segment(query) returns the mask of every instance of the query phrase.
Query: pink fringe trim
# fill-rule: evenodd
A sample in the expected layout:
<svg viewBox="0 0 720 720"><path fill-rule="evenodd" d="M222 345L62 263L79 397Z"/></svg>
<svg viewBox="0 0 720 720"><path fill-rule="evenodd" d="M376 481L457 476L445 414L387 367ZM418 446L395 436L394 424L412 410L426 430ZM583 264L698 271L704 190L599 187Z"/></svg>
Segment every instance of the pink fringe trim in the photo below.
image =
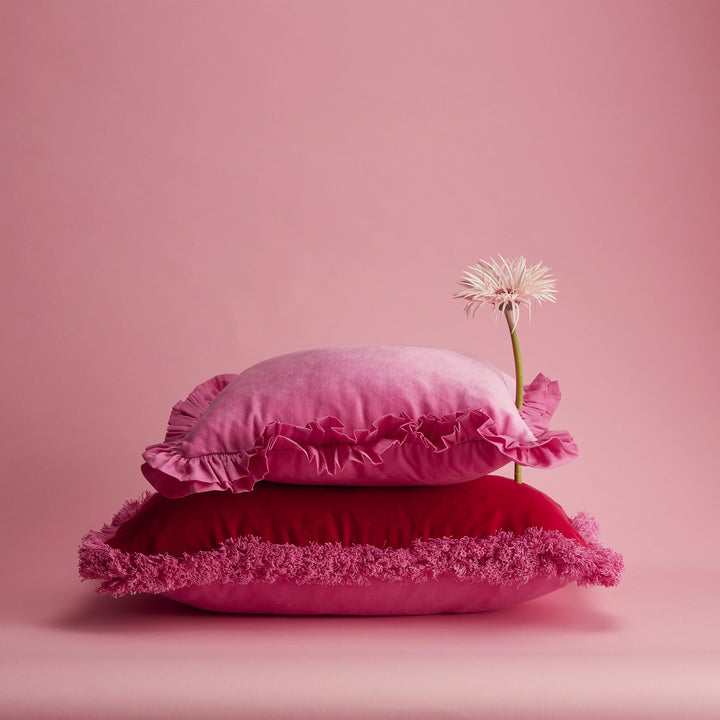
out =
<svg viewBox="0 0 720 720"><path fill-rule="evenodd" d="M422 582L442 578L465 582L483 582L498 586L509 584L519 587L538 576L555 577L584 586L594 585L613 586L620 582L624 568L622 555L597 543L598 524L591 516L582 513L573 518L573 524L589 544L584 547L558 532L529 528L520 537L505 531L486 538L474 538L418 540L406 548L383 548L367 545L344 547L339 543L311 544L304 546L270 543L253 536L227 540L219 547L178 557L124 552L106 544L122 523L136 513L147 498L147 494L140 500L127 502L110 524L85 536L79 549L79 570L81 578L103 580L97 592L115 597L139 593L165 593L194 585L288 581L300 584L339 585L366 585L375 580L385 581Z"/></svg>
<svg viewBox="0 0 720 720"><path fill-rule="evenodd" d="M436 453L446 453L456 444L478 441L487 442L509 461L532 467L551 467L566 463L578 456L577 446L568 432L548 430L549 421L560 400L559 384L540 374L526 387L521 417L535 437L521 441L498 432L494 419L480 409L468 409L440 417L430 414L412 418L403 412L391 413L375 419L370 428L349 429L336 417L320 417L303 426L278 422L268 423L256 439L253 447L236 451L225 450L197 456L186 456L183 452L183 440L201 420L209 405L237 375L227 374L217 376L196 387L186 400L177 403L172 410L164 442L149 446L142 455L151 471L142 470L154 486L152 469L185 482L196 483L200 487L230 489L236 492L248 491L269 473L269 456L273 451L300 450L319 472L334 476L351 462L375 465L383 464L382 455L390 449L408 443L417 443Z"/></svg>

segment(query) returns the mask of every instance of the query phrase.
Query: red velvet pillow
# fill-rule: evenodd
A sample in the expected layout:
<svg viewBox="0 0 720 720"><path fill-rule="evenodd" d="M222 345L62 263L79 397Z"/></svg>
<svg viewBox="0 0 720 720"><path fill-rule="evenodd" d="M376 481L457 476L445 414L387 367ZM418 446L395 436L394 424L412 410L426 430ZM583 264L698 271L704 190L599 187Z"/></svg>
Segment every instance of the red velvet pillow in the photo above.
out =
<svg viewBox="0 0 720 720"><path fill-rule="evenodd" d="M138 503L129 503L103 531L88 533L80 549L81 577L103 579L99 591L117 596L142 592L161 593L200 608L219 611L300 614L420 614L436 612L470 612L497 608L541 595L574 581L582 585L615 585L622 575L622 557L596 542L594 521L582 514L571 521L558 504L533 487L493 475L464 483L445 486L405 487L365 487L303 486L260 482L251 493L214 492L172 499L155 494Z"/></svg>

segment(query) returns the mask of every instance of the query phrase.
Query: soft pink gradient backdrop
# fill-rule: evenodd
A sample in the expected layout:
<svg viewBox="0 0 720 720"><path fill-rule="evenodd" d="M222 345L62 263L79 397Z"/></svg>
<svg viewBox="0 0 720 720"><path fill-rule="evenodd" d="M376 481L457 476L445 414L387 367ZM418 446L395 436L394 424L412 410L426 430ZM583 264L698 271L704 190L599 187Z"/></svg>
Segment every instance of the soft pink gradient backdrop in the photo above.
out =
<svg viewBox="0 0 720 720"><path fill-rule="evenodd" d="M519 330L527 375L543 372L560 381L565 396L553 426L572 430L581 448L580 460L556 471L526 471L525 480L551 494L571 513L586 509L600 520L603 540L626 554L629 591L592 591L593 603L636 618L645 634L624 636L616 626L618 648L635 646L671 619L642 611L655 599L641 573L681 567L719 588L717 366L720 347L717 325L720 218L720 3L710 1L464 2L369 0L107 2L0 0L0 219L3 242L3 339L2 524L7 617L42 617L58 596L71 608L86 602L93 589L75 584L75 549L81 535L147 487L138 470L143 447L161 438L171 405L200 381L280 353L322 345L379 343L443 346L479 354L511 373L512 361L506 329L483 314L468 322L451 294L465 265L497 252L547 263L559 280L559 304L541 308ZM699 612L680 635L711 643L717 669L718 621ZM670 582L682 608L703 599ZM35 657L21 638L9 656ZM63 648L66 635L36 645ZM563 615L563 599L541 605ZM21 683L12 684L24 696L40 697ZM47 705L73 708L69 697Z"/></svg>

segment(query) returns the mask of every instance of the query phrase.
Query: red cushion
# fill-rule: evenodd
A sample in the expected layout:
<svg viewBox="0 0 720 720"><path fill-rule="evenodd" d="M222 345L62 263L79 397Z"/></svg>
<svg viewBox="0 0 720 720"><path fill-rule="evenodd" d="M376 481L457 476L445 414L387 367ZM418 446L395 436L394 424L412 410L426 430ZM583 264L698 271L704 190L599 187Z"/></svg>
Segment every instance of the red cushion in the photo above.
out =
<svg viewBox="0 0 720 720"><path fill-rule="evenodd" d="M530 527L557 531L581 544L587 545L561 507L547 495L526 484L518 484L505 477L486 476L472 481L450 486L398 487L351 487L290 485L260 481L250 493L214 492L202 493L176 499L155 495L132 517L123 524L108 544L119 550L149 555L166 553L174 556L216 548L228 539L251 535L272 543L289 543L302 546L312 543L340 542L345 547L358 544L397 548L409 546L415 539L487 537L502 529L518 535Z"/></svg>

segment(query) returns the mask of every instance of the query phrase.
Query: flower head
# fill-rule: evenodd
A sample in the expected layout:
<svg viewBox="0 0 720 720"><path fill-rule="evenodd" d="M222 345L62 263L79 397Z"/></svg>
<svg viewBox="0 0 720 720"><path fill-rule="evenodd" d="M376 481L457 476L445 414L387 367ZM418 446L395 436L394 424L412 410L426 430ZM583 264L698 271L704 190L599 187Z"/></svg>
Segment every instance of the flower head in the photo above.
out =
<svg viewBox="0 0 720 720"><path fill-rule="evenodd" d="M468 267L459 283L463 287L453 295L466 301L465 312L474 316L478 308L491 304L495 316L509 312L513 322L512 331L517 325L521 306L526 306L530 312L533 301L540 304L544 301L556 302L555 280L549 273L549 269L541 263L528 267L524 256L508 260L499 255L499 260L482 260Z"/></svg>

